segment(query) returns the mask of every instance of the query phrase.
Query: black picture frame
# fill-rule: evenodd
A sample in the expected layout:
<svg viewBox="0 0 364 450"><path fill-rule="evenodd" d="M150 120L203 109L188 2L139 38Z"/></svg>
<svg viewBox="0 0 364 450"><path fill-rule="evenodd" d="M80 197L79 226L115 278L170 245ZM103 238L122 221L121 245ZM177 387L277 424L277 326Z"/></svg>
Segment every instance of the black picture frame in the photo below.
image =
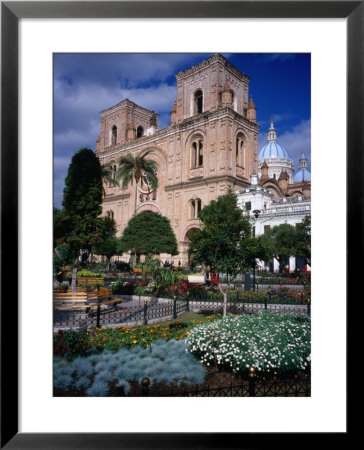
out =
<svg viewBox="0 0 364 450"><path fill-rule="evenodd" d="M354 253L362 252L363 216L363 200L364 98L364 1L176 1L148 1L88 2L6 1L1 3L1 201L2 210L1 237L1 280L7 282L1 284L1 448L14 449L113 449L216 448L270 448L278 438L280 448L294 444L307 445L310 433L298 436L294 434L248 433L177 433L121 433L18 433L18 327L16 321L18 310L18 156L18 21L22 18L239 18L347 18L347 180L347 262ZM347 269L347 299L351 298L355 288L355 280L361 280L360 271L364 265L359 263ZM335 434L335 442L339 444L349 437L350 425L348 432ZM320 433L315 435L315 443L319 442ZM348 409L347 419L349 424L350 410ZM327 434L321 438L327 442Z"/></svg>

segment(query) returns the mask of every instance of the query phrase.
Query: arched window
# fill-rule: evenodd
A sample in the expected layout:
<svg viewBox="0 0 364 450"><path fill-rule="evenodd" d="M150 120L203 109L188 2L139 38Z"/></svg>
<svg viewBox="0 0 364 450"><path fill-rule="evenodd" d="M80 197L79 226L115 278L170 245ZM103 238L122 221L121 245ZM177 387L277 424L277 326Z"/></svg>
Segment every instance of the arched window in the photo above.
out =
<svg viewBox="0 0 364 450"><path fill-rule="evenodd" d="M201 210L202 204L200 199L196 199L196 218L198 218L198 215Z"/></svg>
<svg viewBox="0 0 364 450"><path fill-rule="evenodd" d="M236 143L236 165L244 169L245 167L245 156L246 158L245 151L245 142L244 137L242 133L237 134Z"/></svg>
<svg viewBox="0 0 364 450"><path fill-rule="evenodd" d="M114 125L112 128L112 145L116 145L117 141L117 127Z"/></svg>
<svg viewBox="0 0 364 450"><path fill-rule="evenodd" d="M113 166L111 166L113 165L109 166L110 173L110 177L113 178ZM112 186L112 182L110 178L109 180L109 187L110 187Z"/></svg>
<svg viewBox="0 0 364 450"><path fill-rule="evenodd" d="M139 138L143 136L144 130L142 126L138 126L137 128L136 137Z"/></svg>
<svg viewBox="0 0 364 450"><path fill-rule="evenodd" d="M273 175L273 179L276 179L276 174L274 173Z"/></svg>
<svg viewBox="0 0 364 450"><path fill-rule="evenodd" d="M193 199L189 201L190 207L190 219L194 219L198 218L198 215L202 208L202 204L201 199Z"/></svg>
<svg viewBox="0 0 364 450"><path fill-rule="evenodd" d="M192 144L191 166L191 168L195 168L204 166L203 165L203 143L202 139L196 139Z"/></svg>
<svg viewBox="0 0 364 450"><path fill-rule="evenodd" d="M199 114L201 114L203 111L203 93L200 89L196 91L194 95L194 115Z"/></svg>
<svg viewBox="0 0 364 450"><path fill-rule="evenodd" d="M195 217L195 202L194 200L190 200L190 219L194 219Z"/></svg>
<svg viewBox="0 0 364 450"><path fill-rule="evenodd" d="M107 217L111 218L109 219L114 219L114 212L111 210L110 210L106 212Z"/></svg>
<svg viewBox="0 0 364 450"><path fill-rule="evenodd" d="M117 166L114 164L109 166L109 174L111 179L109 181L109 187L114 186L112 180L115 180L117 170Z"/></svg>

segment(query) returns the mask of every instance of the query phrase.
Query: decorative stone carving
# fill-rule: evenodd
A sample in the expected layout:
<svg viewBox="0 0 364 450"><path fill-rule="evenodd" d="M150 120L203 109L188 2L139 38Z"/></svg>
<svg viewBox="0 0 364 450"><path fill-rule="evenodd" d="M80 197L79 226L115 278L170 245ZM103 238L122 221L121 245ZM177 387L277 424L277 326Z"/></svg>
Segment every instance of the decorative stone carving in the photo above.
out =
<svg viewBox="0 0 364 450"><path fill-rule="evenodd" d="M195 169L191 169L190 177L193 178L202 177L203 175L203 168L197 168Z"/></svg>
<svg viewBox="0 0 364 450"><path fill-rule="evenodd" d="M244 175L244 169L241 167L236 167L236 174L238 177L242 177L243 179Z"/></svg>

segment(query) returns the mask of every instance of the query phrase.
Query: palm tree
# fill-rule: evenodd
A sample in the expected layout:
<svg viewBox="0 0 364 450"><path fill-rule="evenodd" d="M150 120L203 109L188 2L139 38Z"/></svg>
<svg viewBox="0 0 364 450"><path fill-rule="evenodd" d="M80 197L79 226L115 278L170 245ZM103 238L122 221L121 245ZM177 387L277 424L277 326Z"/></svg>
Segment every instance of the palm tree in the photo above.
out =
<svg viewBox="0 0 364 450"><path fill-rule="evenodd" d="M102 180L111 186L118 186L119 184L117 180L116 179L116 173L117 173L113 167L111 166L106 165L102 166L101 171ZM103 182L103 193L104 197L106 194Z"/></svg>
<svg viewBox="0 0 364 450"><path fill-rule="evenodd" d="M158 188L158 180L156 175L157 163L146 158L151 152L151 149L142 155L135 155L129 154L121 157L119 161L119 169L116 174L115 178L117 181L122 180L122 187L126 188L135 181L135 205L134 216L136 213L137 206L138 184L142 177L150 187L152 192Z"/></svg>

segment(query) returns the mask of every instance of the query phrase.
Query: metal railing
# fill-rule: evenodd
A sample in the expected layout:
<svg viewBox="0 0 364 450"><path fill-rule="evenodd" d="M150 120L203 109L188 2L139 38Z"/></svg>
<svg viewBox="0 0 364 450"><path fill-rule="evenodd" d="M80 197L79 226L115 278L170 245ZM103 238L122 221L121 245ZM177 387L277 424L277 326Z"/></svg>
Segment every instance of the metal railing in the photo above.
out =
<svg viewBox="0 0 364 450"><path fill-rule="evenodd" d="M201 300L190 297L180 299L175 298L170 301L166 301L162 303L145 303L140 306L125 306L109 308L102 308L98 306L95 312L88 312L80 308L79 310L71 309L54 310L53 320L55 328L78 328L84 326L93 327L97 327L117 325L126 325L137 324L146 325L149 323L155 323L167 320L177 319L179 315L191 311L214 314L222 313L223 309L223 303L221 299L214 300ZM310 300L296 304L286 304L271 301L273 297L267 296L262 301L258 302L241 301L238 294L236 297L230 297L227 306L227 312L235 314L252 314L264 311L275 313L307 315L311 315L311 307Z"/></svg>
<svg viewBox="0 0 364 450"><path fill-rule="evenodd" d="M240 384L232 384L225 386L211 387L208 385L202 388L198 386L189 390L176 387L171 387L162 393L153 391L150 387L150 382L149 378L143 378L141 385L140 396L171 396L175 397L179 396L190 397L311 397L311 383L310 378L302 379L296 378L283 380L279 379L266 380L253 376L247 380L243 380Z"/></svg>

